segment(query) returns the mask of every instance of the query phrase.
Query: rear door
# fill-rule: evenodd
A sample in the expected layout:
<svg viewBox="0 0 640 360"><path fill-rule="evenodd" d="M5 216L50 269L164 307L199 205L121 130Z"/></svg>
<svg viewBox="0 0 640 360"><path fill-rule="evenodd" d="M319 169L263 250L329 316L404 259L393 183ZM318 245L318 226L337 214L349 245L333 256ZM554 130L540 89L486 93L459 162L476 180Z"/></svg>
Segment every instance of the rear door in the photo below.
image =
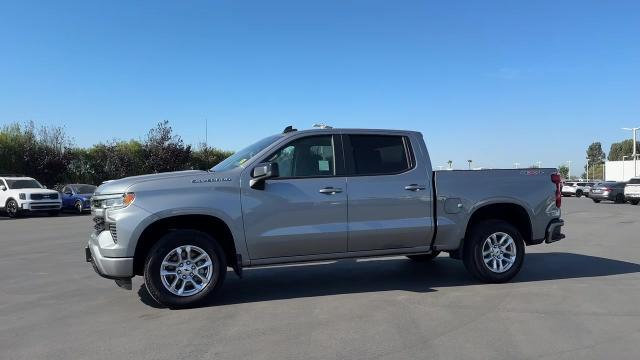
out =
<svg viewBox="0 0 640 360"><path fill-rule="evenodd" d="M347 164L349 200L348 205L349 229L349 251L378 250L429 246L433 234L432 201L430 178L430 172L424 163L417 162L415 155L421 152L416 140L404 135L372 134L343 134L345 159Z"/></svg>

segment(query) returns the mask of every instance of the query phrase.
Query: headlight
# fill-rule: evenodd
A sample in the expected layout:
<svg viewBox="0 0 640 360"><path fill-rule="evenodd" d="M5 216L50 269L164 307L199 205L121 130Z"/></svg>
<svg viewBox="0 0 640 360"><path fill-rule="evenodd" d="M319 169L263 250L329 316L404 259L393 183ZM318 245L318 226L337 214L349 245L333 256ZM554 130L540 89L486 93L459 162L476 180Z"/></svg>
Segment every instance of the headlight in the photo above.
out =
<svg viewBox="0 0 640 360"><path fill-rule="evenodd" d="M96 196L92 197L91 202L92 208L97 209L120 209L125 208L131 204L135 199L135 193L126 193L124 194L116 194L100 196Z"/></svg>
<svg viewBox="0 0 640 360"><path fill-rule="evenodd" d="M22 200L26 200L26 194L24 193L19 193L19 199Z"/></svg>

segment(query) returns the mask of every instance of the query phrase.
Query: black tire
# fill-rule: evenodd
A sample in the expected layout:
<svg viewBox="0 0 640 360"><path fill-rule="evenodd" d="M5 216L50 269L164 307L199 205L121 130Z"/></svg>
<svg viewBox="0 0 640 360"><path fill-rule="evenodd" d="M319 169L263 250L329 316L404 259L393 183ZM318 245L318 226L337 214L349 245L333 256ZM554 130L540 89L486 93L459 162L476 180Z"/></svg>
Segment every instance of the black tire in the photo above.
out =
<svg viewBox="0 0 640 360"><path fill-rule="evenodd" d="M213 237L206 233L194 230L174 230L161 237L157 243L152 247L147 256L144 268L144 278L146 287L151 296L159 303L170 308L186 308L199 306L206 302L217 292L224 282L227 270L226 258L223 249ZM181 296L174 294L166 288L160 275L160 271L163 259L177 247L187 245L196 246L205 251L213 263L211 280L201 291L190 296Z"/></svg>
<svg viewBox="0 0 640 360"><path fill-rule="evenodd" d="M630 204L634 205L638 205L640 202L640 200L630 200L630 202L629 200Z"/></svg>
<svg viewBox="0 0 640 360"><path fill-rule="evenodd" d="M592 199L594 203L599 203L602 201L600 200Z"/></svg>
<svg viewBox="0 0 640 360"><path fill-rule="evenodd" d="M578 199L579 198L583 196L583 191L581 190L577 190L575 195Z"/></svg>
<svg viewBox="0 0 640 360"><path fill-rule="evenodd" d="M520 270L524 261L525 251L525 245L522 236L516 228L508 222L500 220L486 220L475 225L470 231L468 236L465 240L463 255L463 260L465 267L473 276L482 281L488 283L502 283L511 280ZM516 259L509 269L505 272L499 273L492 271L483 261L482 249L485 241L493 234L500 232L507 234L513 239L515 246Z"/></svg>
<svg viewBox="0 0 640 360"><path fill-rule="evenodd" d="M74 204L75 212L78 214L82 214L83 212L83 206L82 202L78 200Z"/></svg>
<svg viewBox="0 0 640 360"><path fill-rule="evenodd" d="M20 216L20 211L17 203L15 199L10 199L6 202L5 207L5 212L9 218L16 218Z"/></svg>
<svg viewBox="0 0 640 360"><path fill-rule="evenodd" d="M622 204L625 203L625 196L622 194L620 193L616 195L614 202L618 204Z"/></svg>
<svg viewBox="0 0 640 360"><path fill-rule="evenodd" d="M49 210L48 215L53 217L58 216L59 216L60 212L60 210L56 210L54 211L50 211Z"/></svg>
<svg viewBox="0 0 640 360"><path fill-rule="evenodd" d="M440 251L433 251L433 252L429 254L413 255L409 255L406 257L414 261L421 262L427 262L431 261L437 257L440 253Z"/></svg>

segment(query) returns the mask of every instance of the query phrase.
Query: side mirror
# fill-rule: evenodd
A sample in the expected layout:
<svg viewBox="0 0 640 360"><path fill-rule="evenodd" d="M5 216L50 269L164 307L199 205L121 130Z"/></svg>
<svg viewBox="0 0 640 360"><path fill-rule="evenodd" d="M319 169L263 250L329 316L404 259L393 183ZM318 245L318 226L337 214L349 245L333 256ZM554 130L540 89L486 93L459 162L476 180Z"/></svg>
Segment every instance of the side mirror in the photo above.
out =
<svg viewBox="0 0 640 360"><path fill-rule="evenodd" d="M6 191L7 189L5 185L0 185L0 190L2 191Z"/></svg>
<svg viewBox="0 0 640 360"><path fill-rule="evenodd" d="M265 181L268 179L278 177L279 175L278 164L269 162L260 164L253 168L251 176L250 185L251 188L259 190L264 190Z"/></svg>
<svg viewBox="0 0 640 360"><path fill-rule="evenodd" d="M73 192L68 191L64 192L64 194L68 196L74 195L71 193Z"/></svg>

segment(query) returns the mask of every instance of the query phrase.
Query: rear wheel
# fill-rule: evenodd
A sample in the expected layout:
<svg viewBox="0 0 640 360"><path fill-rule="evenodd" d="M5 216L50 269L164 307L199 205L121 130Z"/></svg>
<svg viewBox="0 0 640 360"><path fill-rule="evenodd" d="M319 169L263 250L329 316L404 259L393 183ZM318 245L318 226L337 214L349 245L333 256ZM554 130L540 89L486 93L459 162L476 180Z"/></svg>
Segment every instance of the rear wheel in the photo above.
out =
<svg viewBox="0 0 640 360"><path fill-rule="evenodd" d="M575 195L576 195L577 198L579 198L583 196L583 191L581 190L577 190Z"/></svg>
<svg viewBox="0 0 640 360"><path fill-rule="evenodd" d="M594 203L599 203L602 201L600 200L592 199Z"/></svg>
<svg viewBox="0 0 640 360"><path fill-rule="evenodd" d="M483 282L494 283L501 283L511 280L519 271L523 263L525 254L523 238L517 229L511 224L501 220L487 220L475 225L470 231L469 235L465 240L463 256L463 261L466 268L471 274Z"/></svg>
<svg viewBox="0 0 640 360"><path fill-rule="evenodd" d="M440 253L440 251L433 251L433 252L429 254L413 255L409 255L406 257L414 261L423 262L427 262L431 261L437 257Z"/></svg>
<svg viewBox="0 0 640 360"><path fill-rule="evenodd" d="M20 214L17 202L13 199L9 199L5 205L5 209L7 216L11 218L15 218L19 216Z"/></svg>
<svg viewBox="0 0 640 360"><path fill-rule="evenodd" d="M615 198L615 203L619 203L620 204L625 202L625 198L623 194L617 194Z"/></svg>
<svg viewBox="0 0 640 360"><path fill-rule="evenodd" d="M640 200L630 200L630 203L633 205L638 205L640 202Z"/></svg>
<svg viewBox="0 0 640 360"><path fill-rule="evenodd" d="M213 237L206 233L194 230L176 230L165 235L153 246L148 255L145 263L144 274L145 284L150 294L156 301L165 306L175 308L193 307L203 304L221 287L225 279L227 270L226 258L221 247Z"/></svg>

